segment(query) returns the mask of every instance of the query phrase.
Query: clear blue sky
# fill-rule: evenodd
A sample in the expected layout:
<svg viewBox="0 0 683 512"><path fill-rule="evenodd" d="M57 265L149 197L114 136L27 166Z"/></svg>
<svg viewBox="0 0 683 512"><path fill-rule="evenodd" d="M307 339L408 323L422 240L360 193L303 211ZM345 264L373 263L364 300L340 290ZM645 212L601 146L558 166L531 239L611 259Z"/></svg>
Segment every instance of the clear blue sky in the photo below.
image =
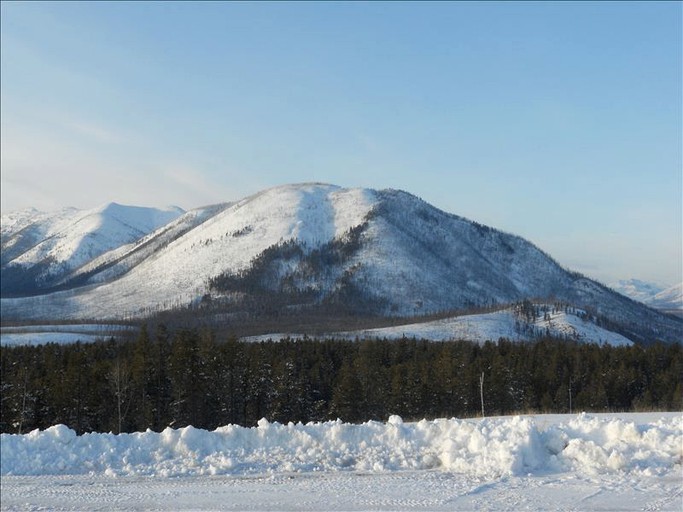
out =
<svg viewBox="0 0 683 512"><path fill-rule="evenodd" d="M682 280L682 10L680 2L341 3L1 2L1 62L2 212L23 208L92 207L109 201L154 206L173 204L186 208L236 199L270 186L291 182L324 181L347 187L402 188L445 210L527 237L566 266L606 282L633 277L671 285Z"/></svg>

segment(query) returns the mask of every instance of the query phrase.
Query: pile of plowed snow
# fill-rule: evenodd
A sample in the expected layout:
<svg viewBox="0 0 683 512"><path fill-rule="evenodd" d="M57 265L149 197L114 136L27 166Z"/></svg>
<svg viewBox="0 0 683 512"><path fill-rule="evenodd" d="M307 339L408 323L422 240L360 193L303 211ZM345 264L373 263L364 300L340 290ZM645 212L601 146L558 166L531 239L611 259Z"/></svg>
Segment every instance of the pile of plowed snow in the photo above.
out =
<svg viewBox="0 0 683 512"><path fill-rule="evenodd" d="M261 420L256 427L224 426L211 432L190 427L119 435L92 433L79 436L63 424L21 435L4 434L0 437L1 475L85 474L167 476L190 475L239 475L284 472L347 471L378 472L433 469L484 477L518 476L542 472L578 471L584 473L622 472L652 476L680 472L683 458L683 415L667 413L658 420L640 424L626 419L598 417L582 414L556 422L542 421L543 416L494 418L479 420L443 419L406 424L396 415L386 423L372 421L358 425L335 422L284 425Z"/></svg>

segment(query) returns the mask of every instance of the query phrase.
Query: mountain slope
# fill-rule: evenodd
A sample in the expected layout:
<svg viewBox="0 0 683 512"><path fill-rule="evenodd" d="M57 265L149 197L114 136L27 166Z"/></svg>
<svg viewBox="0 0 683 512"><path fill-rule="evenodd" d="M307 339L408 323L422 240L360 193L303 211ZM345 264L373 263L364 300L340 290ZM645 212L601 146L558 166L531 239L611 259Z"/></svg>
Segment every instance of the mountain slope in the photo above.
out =
<svg viewBox="0 0 683 512"><path fill-rule="evenodd" d="M261 192L236 203L200 209L210 214L188 212L199 220L168 243L158 243L162 230L153 234L145 242L157 248L138 261L129 264L130 255L119 261L120 254L109 252L87 266L89 286L34 298L3 299L3 316L14 316L87 318L137 316L153 311L192 303L209 291L208 280L226 272L238 272L249 267L253 259L270 247L284 240L295 240L313 247L326 243L362 221L372 207L372 192L358 189L346 190L330 185L310 184L280 187ZM99 262L117 260L128 269L124 272L118 272L111 278L96 270ZM101 286L92 286L96 283L105 283Z"/></svg>
<svg viewBox="0 0 683 512"><path fill-rule="evenodd" d="M637 279L630 279L628 280L621 280L611 285L611 288L621 294L648 305L654 297L664 289L663 287L657 284L644 281Z"/></svg>
<svg viewBox="0 0 683 512"><path fill-rule="evenodd" d="M138 317L157 311L188 306L232 315L289 314L316 309L331 314L344 311L351 314L405 316L516 302L529 298L568 303L584 310L633 340L682 340L683 322L654 311L591 280L565 270L539 248L520 238L439 210L406 192L391 190L345 189L330 185L310 183L272 188L232 204L213 206L187 213L135 243L104 252L62 278L63 291L32 298L2 298L3 318L105 318Z"/></svg>
<svg viewBox="0 0 683 512"><path fill-rule="evenodd" d="M566 308L558 308L550 304L539 304L531 306L534 314L525 317L523 305L518 304L501 310L485 313L460 315L435 320L362 330L331 332L323 336L335 339L400 339L404 338L427 339L433 341L466 340L482 343L489 341L497 342L501 337L511 341L531 341L547 336L575 341L608 344L614 346L631 345L632 341L617 333L602 328L589 319L583 311ZM256 336L244 336L243 341L259 341L303 338L303 333L270 333Z"/></svg>
<svg viewBox="0 0 683 512"><path fill-rule="evenodd" d="M612 289L624 295L661 311L683 316L683 283L666 288L656 284L642 281L636 279L624 280L612 285Z"/></svg>
<svg viewBox="0 0 683 512"><path fill-rule="evenodd" d="M48 289L56 284L69 273L104 253L133 242L150 232L168 223L184 212L174 207L165 210L119 205L114 202L92 210L65 209L55 214L51 214L30 210L2 216L2 268L3 272L2 295L21 293L34 293L42 289ZM27 275L31 282L31 286L27 286Z"/></svg>
<svg viewBox="0 0 683 512"><path fill-rule="evenodd" d="M656 294L648 303L659 310L675 312L679 314L683 314L683 283L679 283Z"/></svg>

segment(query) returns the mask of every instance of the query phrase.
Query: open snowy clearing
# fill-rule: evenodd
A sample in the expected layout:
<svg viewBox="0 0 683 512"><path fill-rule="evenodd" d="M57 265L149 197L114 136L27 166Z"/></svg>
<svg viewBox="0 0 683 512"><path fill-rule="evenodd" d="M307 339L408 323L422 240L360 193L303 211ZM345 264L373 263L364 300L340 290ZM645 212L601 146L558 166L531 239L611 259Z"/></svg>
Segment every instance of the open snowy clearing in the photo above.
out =
<svg viewBox="0 0 683 512"><path fill-rule="evenodd" d="M568 313L561 311L549 313L546 319L541 317L527 324L521 323L527 328L520 331L520 321L511 308L490 313L463 315L437 320L388 327L331 333L322 337L349 339L398 339L405 338L427 339L433 341L445 341L463 339L480 343L488 341L497 341L501 338L516 341L531 341L545 334L561 338L603 345L622 346L633 345L632 341L615 332L609 331L579 317L574 313ZM257 336L245 337L243 341L256 342L289 338L298 339L305 335L297 333L274 333Z"/></svg>
<svg viewBox="0 0 683 512"><path fill-rule="evenodd" d="M225 426L210 432L190 427L154 433L77 435L62 425L20 436L1 435L2 510L16 510L328 510L682 510L683 415L679 413L652 413L648 414L550 415L462 420L452 419L404 423L394 415L387 423L373 422L357 425L336 422L282 425L261 420L256 428Z"/></svg>
<svg viewBox="0 0 683 512"><path fill-rule="evenodd" d="M123 324L64 324L60 325L35 325L4 327L0 328L0 346L37 345L51 343L66 344L80 342L89 343L111 338L117 339L128 336L135 331L136 327Z"/></svg>

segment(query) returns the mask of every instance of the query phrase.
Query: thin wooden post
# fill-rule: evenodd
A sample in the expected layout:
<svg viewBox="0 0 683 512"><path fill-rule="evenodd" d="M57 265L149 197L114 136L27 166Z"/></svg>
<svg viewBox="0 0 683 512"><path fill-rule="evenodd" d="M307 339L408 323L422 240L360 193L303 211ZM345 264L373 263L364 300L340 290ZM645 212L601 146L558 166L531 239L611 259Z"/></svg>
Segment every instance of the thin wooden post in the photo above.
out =
<svg viewBox="0 0 683 512"><path fill-rule="evenodd" d="M569 414L572 414L572 381L570 376L569 380L569 384L568 388L569 394Z"/></svg>
<svg viewBox="0 0 683 512"><path fill-rule="evenodd" d="M482 418L486 417L485 416L484 407L484 387L483 389L484 381L484 372L482 372L480 378L480 388L481 406L481 410Z"/></svg>

